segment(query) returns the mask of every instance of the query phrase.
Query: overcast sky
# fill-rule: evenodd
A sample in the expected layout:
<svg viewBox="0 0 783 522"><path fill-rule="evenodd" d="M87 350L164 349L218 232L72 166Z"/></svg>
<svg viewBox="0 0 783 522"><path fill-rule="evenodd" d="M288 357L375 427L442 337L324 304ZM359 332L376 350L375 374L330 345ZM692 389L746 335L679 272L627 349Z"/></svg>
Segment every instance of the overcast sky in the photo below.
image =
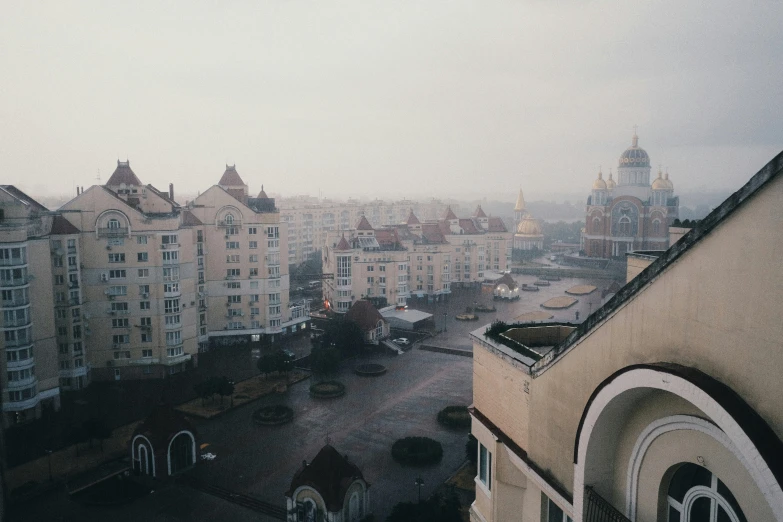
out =
<svg viewBox="0 0 783 522"><path fill-rule="evenodd" d="M530 200L553 193L588 192L600 164L607 174L631 140L634 125L654 165L667 165L677 192L709 188L735 190L783 148L783 8L779 1L490 1L342 1L255 0L226 2L3 2L0 23L0 181L40 194L71 193L74 185L93 185L98 172L104 181L126 156L142 181L165 189L171 181L182 192L196 192L217 182L227 163L234 163L253 193L261 188L285 196L300 194L381 197L484 196L513 200L520 185Z"/></svg>

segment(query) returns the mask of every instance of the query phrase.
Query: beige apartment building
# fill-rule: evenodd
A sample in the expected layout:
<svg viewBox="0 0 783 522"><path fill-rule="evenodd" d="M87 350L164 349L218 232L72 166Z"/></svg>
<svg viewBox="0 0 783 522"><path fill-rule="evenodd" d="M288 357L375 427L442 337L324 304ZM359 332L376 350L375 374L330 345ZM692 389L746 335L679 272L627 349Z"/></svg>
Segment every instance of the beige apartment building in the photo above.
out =
<svg viewBox="0 0 783 522"><path fill-rule="evenodd" d="M403 222L412 210L424 220L436 220L443 215L447 205L439 200L433 199L427 202L418 202L407 200L391 201L377 200L362 203L356 200L349 200L345 202L337 202L309 197L283 198L280 203L281 221L287 224L288 252L288 265L294 265L306 261L326 244L329 233L337 231L348 231L363 217L367 218L371 225L377 228L396 225Z"/></svg>
<svg viewBox="0 0 783 522"><path fill-rule="evenodd" d="M0 382L2 388L3 428L39 418L44 408L59 409L61 379L78 378L83 385L86 375L83 362L83 336L79 288L80 283L77 247L71 245L72 227L14 186L2 185L0 189L0 285L3 331Z"/></svg>
<svg viewBox="0 0 783 522"><path fill-rule="evenodd" d="M783 210L783 152L739 190L656 259L635 259L629 282L581 325L531 323L479 328L472 333L474 362L472 432L480 444L475 499L469 513L473 522L525 521L742 522L783 521L783 404L780 399L783 370L783 330L778 303L783 299Z"/></svg>
<svg viewBox="0 0 783 522"><path fill-rule="evenodd" d="M202 224L206 263L198 268L198 284L204 287L208 333L212 344L229 344L235 342L266 340L273 342L281 336L306 328L309 320L309 306L307 302L289 303L288 263L281 255L288 251L286 223L280 223L280 214L273 199L268 197L263 187L257 197L249 197L247 187L234 166L228 166L217 185L211 187L190 203L189 210Z"/></svg>
<svg viewBox="0 0 783 522"><path fill-rule="evenodd" d="M334 232L328 236L324 253L324 298L326 306L338 312L346 312L356 299L385 299L388 304L404 306L410 296L436 298L451 293L452 286L479 283L484 280L488 271L503 271L507 269L511 253L511 236L500 218L488 217L479 206L472 218L458 218L448 206L444 219L423 223L410 209L404 223L375 229L368 219L362 216L354 230Z"/></svg>
<svg viewBox="0 0 783 522"><path fill-rule="evenodd" d="M97 380L157 378L181 371L195 364L200 341L206 343L206 336L199 334L196 277L198 239L200 223L173 200L173 189L165 193L142 183L126 162L118 162L117 168L104 186L96 185L82 191L59 210L80 232L84 310L89 319L89 327L84 331L90 343L87 353L92 378Z"/></svg>

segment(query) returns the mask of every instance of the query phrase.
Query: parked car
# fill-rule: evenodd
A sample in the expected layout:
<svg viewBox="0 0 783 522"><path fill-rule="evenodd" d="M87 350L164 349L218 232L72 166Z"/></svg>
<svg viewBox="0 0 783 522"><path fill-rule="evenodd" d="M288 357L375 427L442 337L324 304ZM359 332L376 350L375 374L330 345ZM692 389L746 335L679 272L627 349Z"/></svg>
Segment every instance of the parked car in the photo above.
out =
<svg viewBox="0 0 783 522"><path fill-rule="evenodd" d="M288 349L281 349L282 353L288 358L291 359L295 359L296 357L294 352Z"/></svg>
<svg viewBox="0 0 783 522"><path fill-rule="evenodd" d="M410 341L406 338L396 338L398 339L394 339L392 342L398 345L405 346L410 344Z"/></svg>

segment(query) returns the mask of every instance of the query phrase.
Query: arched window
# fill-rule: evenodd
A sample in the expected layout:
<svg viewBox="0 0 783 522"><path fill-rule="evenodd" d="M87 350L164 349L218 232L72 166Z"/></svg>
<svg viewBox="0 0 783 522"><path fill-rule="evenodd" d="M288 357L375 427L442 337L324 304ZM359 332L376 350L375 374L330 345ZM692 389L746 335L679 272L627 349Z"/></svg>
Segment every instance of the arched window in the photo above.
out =
<svg viewBox="0 0 783 522"><path fill-rule="evenodd" d="M600 218L596 217L594 217L592 221L592 231L595 235L601 232L600 227L600 222L601 222Z"/></svg>
<svg viewBox="0 0 783 522"><path fill-rule="evenodd" d="M303 502L299 503L297 507L297 522L316 522L317 520L318 511L314 501L310 498L306 498Z"/></svg>
<svg viewBox="0 0 783 522"><path fill-rule="evenodd" d="M113 219L109 219L107 224L107 228L114 230L116 230L120 228L120 222L118 219L112 218Z"/></svg>
<svg viewBox="0 0 783 522"><path fill-rule="evenodd" d="M225 223L230 225L234 223L234 217L231 213L227 213L225 217Z"/></svg>
<svg viewBox="0 0 783 522"><path fill-rule="evenodd" d="M660 233L660 220L657 220L657 219L653 221L652 226L652 230L653 234L657 234L656 235Z"/></svg>
<svg viewBox="0 0 783 522"><path fill-rule="evenodd" d="M707 469L692 463L685 463L678 468L671 479L668 489L667 501L668 505L668 522L748 522L735 498L726 485Z"/></svg>
<svg viewBox="0 0 783 522"><path fill-rule="evenodd" d="M620 236L626 237L631 235L631 221L629 217L624 216L619 220L618 227L618 232Z"/></svg>

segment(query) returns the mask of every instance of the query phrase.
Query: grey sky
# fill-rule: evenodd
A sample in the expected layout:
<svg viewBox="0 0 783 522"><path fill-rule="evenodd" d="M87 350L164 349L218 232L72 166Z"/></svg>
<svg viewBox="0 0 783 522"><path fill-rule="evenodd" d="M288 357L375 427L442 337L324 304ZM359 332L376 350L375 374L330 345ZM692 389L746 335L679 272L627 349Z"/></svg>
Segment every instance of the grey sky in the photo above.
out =
<svg viewBox="0 0 783 522"><path fill-rule="evenodd" d="M263 184L269 192L285 195L322 192L328 196L363 195L373 197L485 196L511 199L520 185L531 198L554 192L588 192L599 164L614 168L638 123L640 142L654 162L668 167L677 192L703 188L736 189L783 147L783 8L778 1L669 1L651 2L499 1L465 2L256 0L223 2L4 2L0 24L0 165L3 180L36 193L72 192L73 184L91 185L99 169L104 181L127 155L140 179L164 189L171 180L180 191L195 192L217 182L226 162L234 163L253 193Z"/></svg>

